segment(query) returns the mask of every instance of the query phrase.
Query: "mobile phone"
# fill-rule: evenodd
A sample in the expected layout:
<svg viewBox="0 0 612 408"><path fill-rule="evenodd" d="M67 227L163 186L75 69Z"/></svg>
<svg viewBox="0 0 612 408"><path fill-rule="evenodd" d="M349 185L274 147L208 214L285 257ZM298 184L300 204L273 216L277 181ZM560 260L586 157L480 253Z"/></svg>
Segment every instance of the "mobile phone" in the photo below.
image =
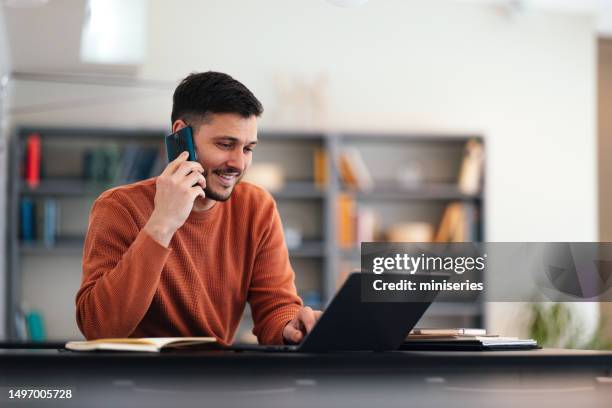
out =
<svg viewBox="0 0 612 408"><path fill-rule="evenodd" d="M173 161L184 151L189 151L188 161L197 161L197 156L191 127L187 126L174 133L166 136L165 141L167 152L169 162Z"/></svg>

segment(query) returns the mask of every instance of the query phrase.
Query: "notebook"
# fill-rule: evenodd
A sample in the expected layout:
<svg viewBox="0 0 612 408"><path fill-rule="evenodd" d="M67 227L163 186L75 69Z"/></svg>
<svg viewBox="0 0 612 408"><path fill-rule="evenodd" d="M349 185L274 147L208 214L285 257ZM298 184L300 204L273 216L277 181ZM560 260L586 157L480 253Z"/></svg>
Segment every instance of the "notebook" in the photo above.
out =
<svg viewBox="0 0 612 408"><path fill-rule="evenodd" d="M535 340L531 339L520 339L516 337L504 337L493 335L474 336L470 335L415 335L411 334L405 339L399 350L443 350L450 351L455 350L459 351L472 350L516 350L535 349L540 348Z"/></svg>
<svg viewBox="0 0 612 408"><path fill-rule="evenodd" d="M218 346L215 338L211 337L157 337L155 338L106 338L88 341L71 341L66 343L65 348L74 351L94 351L98 350L119 351L152 352L159 352L163 350L176 349L210 348L212 346Z"/></svg>

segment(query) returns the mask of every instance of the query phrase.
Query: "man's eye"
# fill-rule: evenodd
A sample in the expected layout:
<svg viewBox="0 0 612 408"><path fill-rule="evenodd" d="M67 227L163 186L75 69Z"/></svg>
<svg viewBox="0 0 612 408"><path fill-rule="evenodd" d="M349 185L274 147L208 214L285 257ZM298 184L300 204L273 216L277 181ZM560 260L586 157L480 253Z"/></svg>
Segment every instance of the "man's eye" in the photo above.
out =
<svg viewBox="0 0 612 408"><path fill-rule="evenodd" d="M245 148L245 150L249 152L253 152L255 150L252 148Z"/></svg>
<svg viewBox="0 0 612 408"><path fill-rule="evenodd" d="M223 143L221 143L218 145L224 148L230 148L231 146L231 144Z"/></svg>

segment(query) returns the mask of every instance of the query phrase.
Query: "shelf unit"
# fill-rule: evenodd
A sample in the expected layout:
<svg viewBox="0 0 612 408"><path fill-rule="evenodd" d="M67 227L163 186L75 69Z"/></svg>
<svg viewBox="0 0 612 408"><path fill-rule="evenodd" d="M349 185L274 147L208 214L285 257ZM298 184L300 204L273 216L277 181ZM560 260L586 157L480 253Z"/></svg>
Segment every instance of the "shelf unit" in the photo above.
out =
<svg viewBox="0 0 612 408"><path fill-rule="evenodd" d="M435 223L440 211L448 202L457 201L471 202L479 208L479 239L484 241L484 196L482 192L475 195L461 194L455 180L463 145L475 135L444 137L434 135L396 135L277 132L261 131L259 135L260 142L254 157L254 163L273 162L280 166L287 176L282 190L273 192L284 226L296 226L304 232L301 245L288 251L295 270L298 292L307 299L314 292L319 293L320 303L311 306L322 307L331 299L342 279L341 269L352 261L355 269L359 269L359 248L341 249L337 242L338 229L337 200L342 193L351 194L358 203L384 207L384 213L411 217L410 206L419 206L417 219L429 210L429 216ZM85 218L94 199L111 185L83 181L78 175L49 178L42 177L38 187L32 189L25 184L20 174L20 165L25 149L25 138L33 132L40 133L43 147L66 142L75 148L65 155L76 154L84 147L112 142L120 145L130 143L157 144L161 147L165 130L141 130L81 128L25 127L17 130L12 140L11 152L9 254L7 308L8 339L16 340L15 314L24 302L36 306L44 312L53 313L53 305L36 305L38 293L26 293L23 282L27 274L53 272L25 270L24 264L35 257L42 261L62 257L80 265L85 229L58 237L52 248L38 242L24 243L19 240L20 204L23 196L38 200L48 197L69 201L81 211L75 212L75 217ZM434 179L425 178L421 184L403 187L390 176L394 169L382 174L373 171L376 187L369 192L352 191L344 187L334 160L346 145L357 147L372 170L380 170L395 159L401 161L404 154L425 163L433 157ZM434 320L439 318L462 319L458 325L481 326L485 309L479 304L457 303L441 303L432 305L426 316ZM313 174L313 149L323 149L327 154L328 184L322 189L315 184ZM75 282L54 281L51 276L46 278L58 286L50 288L54 296L62 296L64 311L74 306L74 293L62 293L61 288L80 285L81 270L74 270L70 276ZM62 327L76 326L73 313L55 316L49 323L63 318ZM238 338L252 327L248 308ZM74 336L74 333L48 331L51 339ZM423 174L428 175L431 169L425 168ZM78 219L82 226L88 220ZM62 212L61 218L70 216Z"/></svg>

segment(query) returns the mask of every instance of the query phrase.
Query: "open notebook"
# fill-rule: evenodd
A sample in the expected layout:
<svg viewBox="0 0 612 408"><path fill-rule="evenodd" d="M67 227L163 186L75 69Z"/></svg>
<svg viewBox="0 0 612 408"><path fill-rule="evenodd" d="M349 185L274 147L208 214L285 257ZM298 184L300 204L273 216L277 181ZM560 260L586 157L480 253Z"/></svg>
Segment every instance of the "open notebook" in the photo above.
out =
<svg viewBox="0 0 612 408"><path fill-rule="evenodd" d="M90 351L101 350L124 351L151 352L158 352L169 349L202 348L218 345L215 338L211 337L159 337L155 338L106 338L88 341L71 341L66 343L65 348L69 350L78 351Z"/></svg>

